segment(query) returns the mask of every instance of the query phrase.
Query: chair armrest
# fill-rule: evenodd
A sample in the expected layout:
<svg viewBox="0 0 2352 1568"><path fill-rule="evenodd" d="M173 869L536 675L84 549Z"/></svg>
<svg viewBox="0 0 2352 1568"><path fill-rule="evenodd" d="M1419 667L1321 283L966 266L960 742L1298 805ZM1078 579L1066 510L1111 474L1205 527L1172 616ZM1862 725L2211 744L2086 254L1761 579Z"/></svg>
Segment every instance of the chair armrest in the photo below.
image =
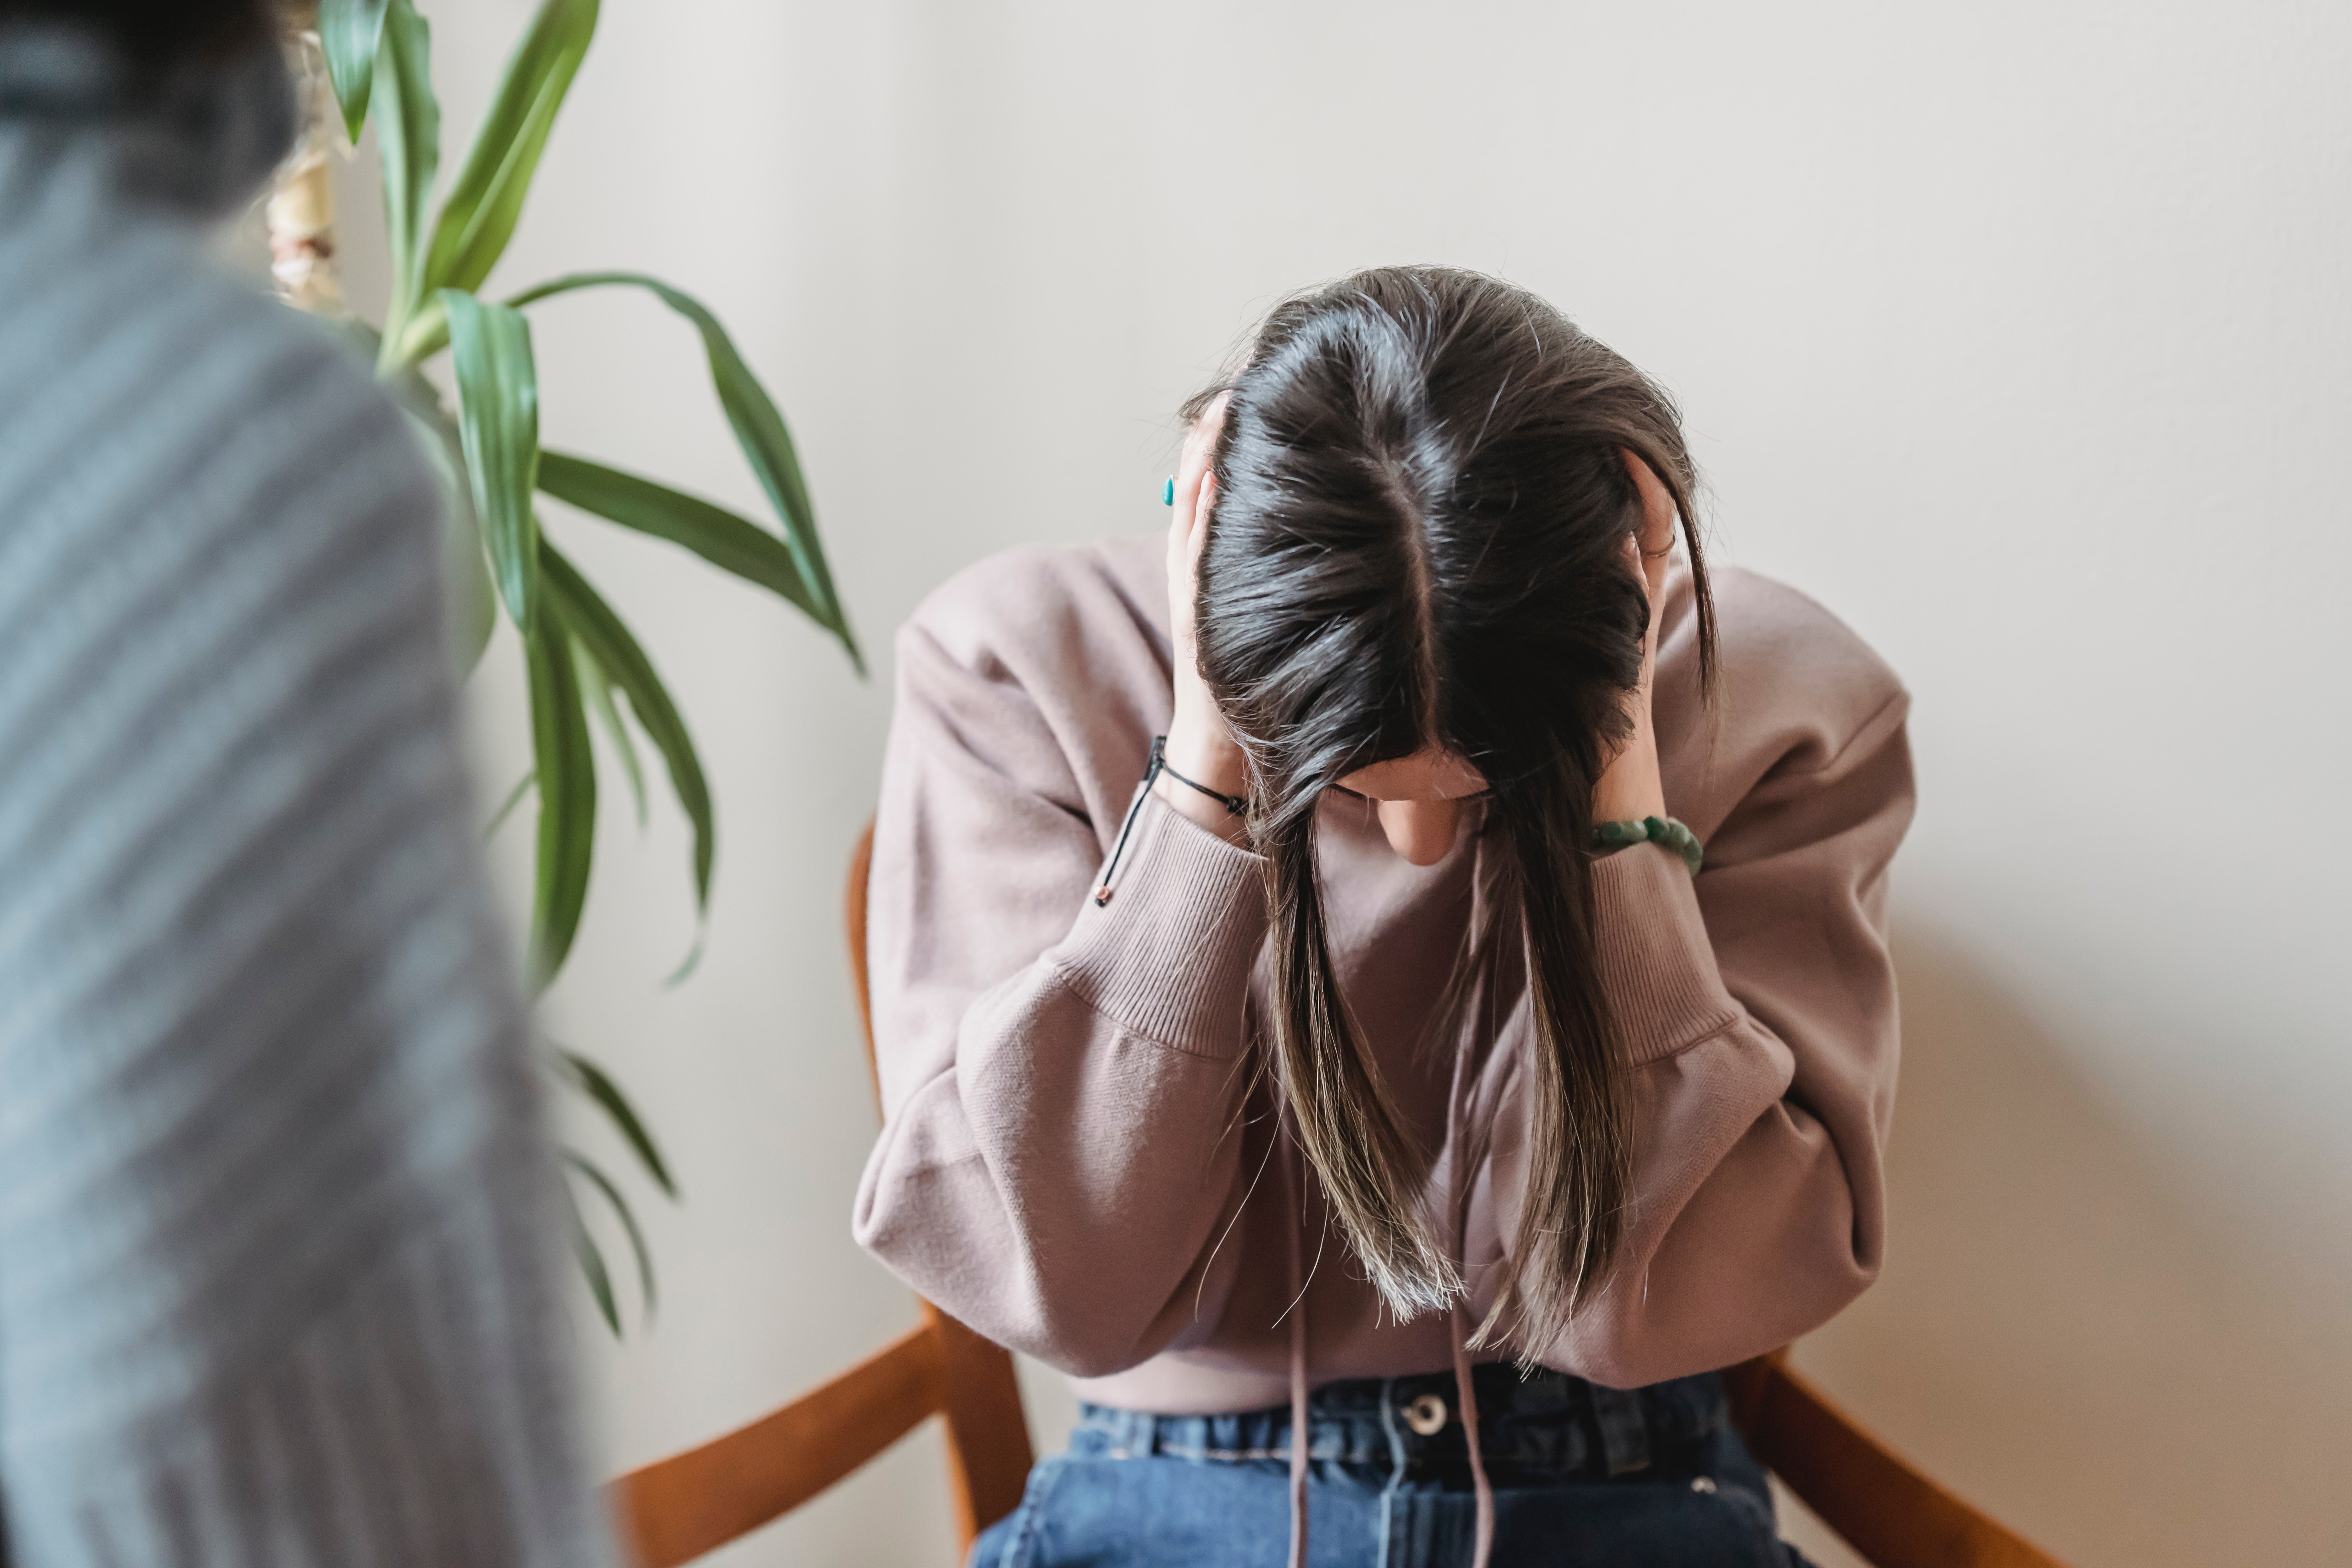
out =
<svg viewBox="0 0 2352 1568"><path fill-rule="evenodd" d="M1875 1568L2064 1568L2064 1564L1924 1476L1862 1427L1853 1418L1789 1366L1787 1348L1725 1370L1732 1419L1756 1457Z"/></svg>

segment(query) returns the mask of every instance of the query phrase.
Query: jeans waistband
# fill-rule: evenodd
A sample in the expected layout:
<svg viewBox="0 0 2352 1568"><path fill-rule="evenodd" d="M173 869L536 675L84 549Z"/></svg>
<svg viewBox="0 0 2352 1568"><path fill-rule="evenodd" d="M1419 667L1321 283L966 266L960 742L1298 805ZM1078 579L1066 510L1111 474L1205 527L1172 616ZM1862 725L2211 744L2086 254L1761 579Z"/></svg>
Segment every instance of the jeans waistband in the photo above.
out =
<svg viewBox="0 0 2352 1568"><path fill-rule="evenodd" d="M1483 1458L1499 1475L1613 1477L1675 1463L1727 1424L1728 1408L1719 1377L1713 1372L1622 1392L1544 1368L1524 1379L1511 1363L1489 1363L1473 1368ZM1314 1390L1309 1398L1308 1456L1312 1461L1371 1466L1391 1473L1443 1473L1467 1467L1467 1456L1453 1374L1443 1372L1328 1383ZM1204 1415L1171 1415L1085 1405L1073 1444L1116 1458L1160 1455L1207 1463L1289 1460L1288 1406Z"/></svg>

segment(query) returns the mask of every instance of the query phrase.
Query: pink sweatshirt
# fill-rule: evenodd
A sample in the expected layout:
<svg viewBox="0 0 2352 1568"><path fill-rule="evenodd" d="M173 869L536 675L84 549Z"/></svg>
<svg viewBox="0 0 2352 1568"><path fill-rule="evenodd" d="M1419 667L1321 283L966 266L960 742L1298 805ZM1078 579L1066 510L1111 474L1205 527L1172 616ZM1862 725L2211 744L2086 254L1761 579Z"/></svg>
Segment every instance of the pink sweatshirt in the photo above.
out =
<svg viewBox="0 0 2352 1568"><path fill-rule="evenodd" d="M1105 905L1089 897L1172 705L1161 539L1008 552L962 573L928 599L898 638L898 703L885 763L871 883L869 949L885 1123L856 1203L856 1237L913 1288L982 1333L1074 1373L1082 1399L1174 1414L1267 1407L1289 1396L1292 1229L1268 1073L1259 1071L1265 921L1258 859L1147 797ZM1784 1343L1829 1320L1872 1280L1884 1249L1883 1151L1898 1062L1895 994L1885 938L1885 873L1913 809L1904 690L1885 663L1818 605L1762 576L1716 573L1724 681L1712 708L1696 701L1695 614L1686 574L1668 582L1655 713L1667 806L1704 840L1706 868L1694 880L1671 850L1641 845L1596 863L1602 980L1634 1059L1637 1150L1632 1213L1615 1268L1558 1342L1531 1347L1541 1363L1618 1387L1719 1367ZM1334 795L1321 808L1322 867L1336 965L1380 1068L1435 1161L1432 1214L1468 1214L1460 1238L1475 1323L1499 1288L1521 1190L1527 1007L1514 978L1458 1045L1475 1065L1463 1151L1446 1147L1452 1055L1416 1047L1465 931L1474 847L1469 833L1444 862L1418 869L1393 854L1364 805ZM1444 1313L1401 1323L1384 1309L1308 1194L1307 1354L1314 1381L1440 1371L1454 1363L1453 1326Z"/></svg>

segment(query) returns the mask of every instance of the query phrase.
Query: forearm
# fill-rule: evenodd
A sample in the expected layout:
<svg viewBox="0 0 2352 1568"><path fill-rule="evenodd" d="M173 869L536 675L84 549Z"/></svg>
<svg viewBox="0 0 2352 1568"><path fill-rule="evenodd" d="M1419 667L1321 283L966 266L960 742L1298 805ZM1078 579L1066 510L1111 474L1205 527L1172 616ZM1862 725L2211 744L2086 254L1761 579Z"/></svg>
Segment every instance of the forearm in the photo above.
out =
<svg viewBox="0 0 2352 1568"><path fill-rule="evenodd" d="M985 1334L1074 1371L1102 1373L1142 1360L1178 1329L1167 1309L1182 1296L1189 1323L1201 1266L1237 1197L1240 1159L1235 1117L1245 1085L1244 1002L1264 920L1255 861L1147 799L1102 903L1085 896L1067 936L961 1010L949 1049L885 1030L884 1049L932 1065L896 1102L860 1188L857 1237L917 1289Z"/></svg>
<svg viewBox="0 0 2352 1568"><path fill-rule="evenodd" d="M1829 915L1780 921L1785 951L1763 951L1776 928L1730 931L1731 962L1719 958L1683 864L1658 846L1638 846L1597 863L1601 982L1625 1040L1636 1144L1630 1220L1611 1269L1559 1343L1537 1348L1540 1360L1604 1383L1627 1386L1727 1363L1814 1328L1857 1295L1876 1271L1883 1236L1882 1141L1895 1065L1893 994L1881 942L1869 921ZM1522 1173L1512 1157L1496 1157L1487 1213L1514 1211ZM1783 873L1790 912L1815 903L1795 873ZM1507 1243L1498 1231L1483 1241L1498 1257Z"/></svg>

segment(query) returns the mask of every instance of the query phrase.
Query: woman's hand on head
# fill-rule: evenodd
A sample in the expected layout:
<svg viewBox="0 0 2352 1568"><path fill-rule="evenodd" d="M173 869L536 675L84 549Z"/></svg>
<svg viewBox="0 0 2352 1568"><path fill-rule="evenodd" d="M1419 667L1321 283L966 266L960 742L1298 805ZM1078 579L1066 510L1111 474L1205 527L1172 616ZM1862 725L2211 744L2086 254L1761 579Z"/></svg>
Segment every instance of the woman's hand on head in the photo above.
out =
<svg viewBox="0 0 2352 1568"><path fill-rule="evenodd" d="M1674 542L1676 509L1671 493L1644 462L1629 450L1620 453L1643 504L1643 519L1640 532L1628 534L1623 546L1628 567L1642 584L1652 611L1644 636L1639 681L1626 706L1633 729L1601 773L1594 789L1593 819L1598 822L1635 820L1665 813L1652 711L1652 690L1655 662L1658 615L1668 563Z"/></svg>
<svg viewBox="0 0 2352 1568"><path fill-rule="evenodd" d="M1219 396L1187 432L1175 478L1167 560L1172 655L1173 710L1165 750L1169 764L1187 777L1226 795L1245 795L1248 784L1247 763L1201 675L1194 626L1199 561L1215 497L1215 479L1211 464L1228 397ZM1170 806L1233 841L1242 842L1246 831L1242 820L1208 796L1164 776L1154 784L1154 791Z"/></svg>

